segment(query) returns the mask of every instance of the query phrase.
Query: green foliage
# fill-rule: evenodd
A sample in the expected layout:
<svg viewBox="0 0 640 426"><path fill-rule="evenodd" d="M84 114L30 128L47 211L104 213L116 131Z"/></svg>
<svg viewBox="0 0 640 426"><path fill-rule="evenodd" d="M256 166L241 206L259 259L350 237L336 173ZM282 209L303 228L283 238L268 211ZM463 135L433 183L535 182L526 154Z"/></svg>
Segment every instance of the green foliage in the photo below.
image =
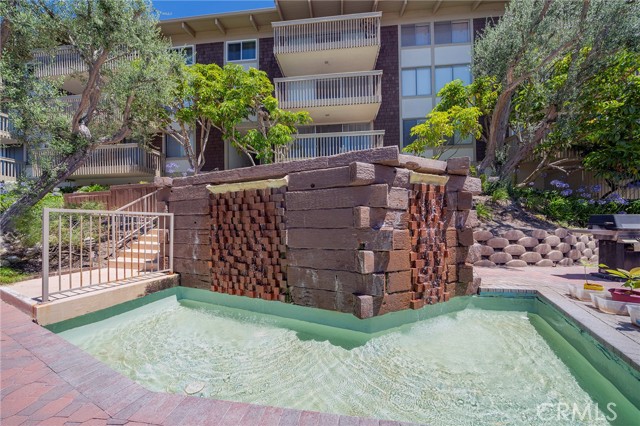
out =
<svg viewBox="0 0 640 426"><path fill-rule="evenodd" d="M492 192L491 197L493 202L502 201L508 200L510 197L510 195L507 188L503 186L501 186L497 188Z"/></svg>
<svg viewBox="0 0 640 426"><path fill-rule="evenodd" d="M0 267L0 285L9 284L29 279L31 275L22 272L14 269L10 267Z"/></svg>
<svg viewBox="0 0 640 426"><path fill-rule="evenodd" d="M63 208L63 197L58 193L48 194L39 201L36 205L29 209L22 215L15 220L15 231L22 245L26 247L31 247L36 245L42 241L42 219L44 208Z"/></svg>
<svg viewBox="0 0 640 426"><path fill-rule="evenodd" d="M294 113L279 109L277 100L273 96L274 87L265 72L251 67L248 71L236 64L227 64L222 68L216 64L201 65L197 64L183 69L177 80L172 107L167 110L164 119L163 131L173 136L181 142L190 159L191 166L197 174L204 163L204 158L201 154L197 159L190 146L189 137L189 129L200 128L199 141L206 145L208 132L213 128L217 129L222 133L222 137L243 153L255 164L254 157L266 163L272 161L276 147L289 143L296 130L296 125L305 124L311 121L307 112ZM204 152L204 146L200 146L200 152Z"/></svg>
<svg viewBox="0 0 640 426"><path fill-rule="evenodd" d="M92 184L92 185L83 186L76 190L75 192L84 193L107 191L109 190L109 185Z"/></svg>
<svg viewBox="0 0 640 426"><path fill-rule="evenodd" d="M549 168L571 170L582 167L596 171L608 179L620 179L612 175L627 169L637 170L640 153L634 128L638 126L636 89L629 87L637 77L637 61L630 58L640 53L640 3L631 1L592 0L588 1L540 0L512 0L507 6L505 13L496 25L487 27L474 46L473 73L475 79L489 77L498 83L497 98L485 128L486 156L480 166L481 171L491 168L506 182L519 165L534 153L538 156L536 175ZM584 163L559 161L557 155L567 148L577 148L585 159ZM624 59L616 59L620 54Z"/></svg>
<svg viewBox="0 0 640 426"><path fill-rule="evenodd" d="M488 221L492 219L493 215L490 208L483 203L477 203L475 207L478 216L481 220Z"/></svg>
<svg viewBox="0 0 640 426"><path fill-rule="evenodd" d="M610 274L616 277L621 278L626 280L622 286L632 289L636 289L640 288L640 267L635 267L628 271L620 268L614 269L610 269L606 264L600 264L599 266L604 269Z"/></svg>
<svg viewBox="0 0 640 426"><path fill-rule="evenodd" d="M544 191L528 187L524 188L512 188L511 196L524 206L528 211L544 215L549 220L568 226L585 227L591 215L598 214L614 214L621 213L640 214L640 200L629 201L613 195L601 200L595 199L594 194L587 190L575 191L565 188Z"/></svg>
<svg viewBox="0 0 640 426"><path fill-rule="evenodd" d="M405 151L418 155L423 154L426 148L439 148L446 144L456 133L462 138L472 137L481 138L483 129L479 120L481 116L488 114L496 100L498 87L493 78L481 78L466 86L459 80L455 80L445 85L438 94L441 98L440 102L426 117L426 121L413 127L411 131L411 136L416 136L416 141L404 148Z"/></svg>

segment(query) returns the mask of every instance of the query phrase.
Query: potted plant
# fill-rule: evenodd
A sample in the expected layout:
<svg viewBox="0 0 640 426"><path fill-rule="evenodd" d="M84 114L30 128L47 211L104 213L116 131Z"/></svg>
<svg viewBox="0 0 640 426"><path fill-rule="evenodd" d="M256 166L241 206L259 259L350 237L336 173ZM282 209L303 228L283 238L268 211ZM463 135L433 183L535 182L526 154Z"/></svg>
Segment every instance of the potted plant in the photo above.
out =
<svg viewBox="0 0 640 426"><path fill-rule="evenodd" d="M608 269L608 265L600 264L600 267L605 269L605 271L612 275L626 280L623 284L623 288L613 288L609 289L613 300L616 301L630 303L640 303L640 277L640 267L633 268L629 271L622 269Z"/></svg>
<svg viewBox="0 0 640 426"><path fill-rule="evenodd" d="M580 262L584 269L584 279L585 277L584 288L585 290L604 291L604 286L600 284L595 283L591 283L588 281L587 272L587 268L590 267L596 267L597 265L596 263L590 262L591 261L581 259Z"/></svg>

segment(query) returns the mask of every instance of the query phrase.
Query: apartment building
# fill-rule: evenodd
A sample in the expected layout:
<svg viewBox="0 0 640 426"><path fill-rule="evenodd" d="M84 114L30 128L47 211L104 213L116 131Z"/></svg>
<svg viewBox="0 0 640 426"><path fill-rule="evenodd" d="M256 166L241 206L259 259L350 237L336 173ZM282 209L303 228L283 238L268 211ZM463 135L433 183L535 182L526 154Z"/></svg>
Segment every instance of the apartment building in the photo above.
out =
<svg viewBox="0 0 640 426"><path fill-rule="evenodd" d="M284 109L309 111L313 121L309 126L302 126L291 145L278 151L275 161L286 161L390 145L405 146L411 142L410 129L425 118L438 101L436 94L448 82L458 78L469 83L473 40L488 23L503 13L506 1L486 0L355 0L276 0L273 8L166 20L160 22L161 32L170 39L173 46L183 52L187 63L234 63L263 70L274 83L276 96ZM153 151L140 149L134 142L103 148L73 177L79 185L86 182L115 183L137 182L165 172L167 163L175 174L187 171L188 165L181 146L169 137L158 137ZM225 169L247 166L249 162L214 131L208 144L204 170ZM482 157L482 148L473 141L453 137L442 156L470 156L474 161ZM73 53L62 50L56 61L39 72L60 75L82 65L73 61ZM10 172L29 169L24 151L20 158L18 149L2 151L2 181L5 171L5 156L16 161ZM79 92L70 81L66 88L71 95ZM423 155L430 156L435 153L429 150Z"/></svg>

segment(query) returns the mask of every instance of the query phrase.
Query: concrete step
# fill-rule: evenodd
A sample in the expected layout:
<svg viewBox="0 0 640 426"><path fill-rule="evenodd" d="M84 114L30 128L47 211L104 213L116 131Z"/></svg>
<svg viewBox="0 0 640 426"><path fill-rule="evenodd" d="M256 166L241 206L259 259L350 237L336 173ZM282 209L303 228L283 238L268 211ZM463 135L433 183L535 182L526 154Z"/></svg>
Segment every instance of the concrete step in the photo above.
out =
<svg viewBox="0 0 640 426"><path fill-rule="evenodd" d="M143 249L142 243L139 250L136 243L132 247L127 249L118 251L117 255L120 257L144 260L147 259L156 259L159 253L160 252L158 248L154 249Z"/></svg>
<svg viewBox="0 0 640 426"><path fill-rule="evenodd" d="M140 262L136 259L121 257L116 258L118 259L109 259L108 263L109 267L115 268L119 268L150 272L158 269L157 263L144 259L140 259Z"/></svg>
<svg viewBox="0 0 640 426"><path fill-rule="evenodd" d="M143 242L156 244L165 242L165 240L161 237L163 236L149 235L143 235L138 237L136 241L140 241L142 245Z"/></svg>

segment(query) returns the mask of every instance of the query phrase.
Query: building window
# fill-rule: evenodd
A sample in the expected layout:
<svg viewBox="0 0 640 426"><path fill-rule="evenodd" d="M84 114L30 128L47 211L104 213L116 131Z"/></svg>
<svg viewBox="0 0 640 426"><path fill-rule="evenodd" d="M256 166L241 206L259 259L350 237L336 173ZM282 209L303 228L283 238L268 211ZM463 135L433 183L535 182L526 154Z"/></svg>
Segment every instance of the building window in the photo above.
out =
<svg viewBox="0 0 640 426"><path fill-rule="evenodd" d="M464 43L470 43L470 38L469 21L448 21L444 22L437 22L434 24L435 42L436 45L441 44Z"/></svg>
<svg viewBox="0 0 640 426"><path fill-rule="evenodd" d="M195 62L194 46L184 46L182 47L175 47L170 50L176 51L182 54L184 58L184 61L185 65L193 65Z"/></svg>
<svg viewBox="0 0 640 426"><path fill-rule="evenodd" d="M411 136L411 129L418 124L424 123L427 120L424 118L419 118L415 119L403 119L403 147L408 146L416 140L416 136Z"/></svg>
<svg viewBox="0 0 640 426"><path fill-rule="evenodd" d="M401 47L420 46L427 46L431 44L430 24L413 24L409 25L401 25Z"/></svg>
<svg viewBox="0 0 640 426"><path fill-rule="evenodd" d="M446 145L468 145L473 143L473 139L472 136L468 136L465 138L461 138L461 136L456 132L451 138L447 138Z"/></svg>
<svg viewBox="0 0 640 426"><path fill-rule="evenodd" d="M168 158L186 157L186 153L181 143L175 138L169 134L165 134L165 156ZM190 134L190 140L192 148L195 149L195 136L193 130Z"/></svg>
<svg viewBox="0 0 640 426"><path fill-rule="evenodd" d="M444 66L435 68L435 93L438 94L441 89L448 83L458 79L462 81L465 86L471 83L471 73L469 64L463 64L465 65Z"/></svg>
<svg viewBox="0 0 640 426"><path fill-rule="evenodd" d="M256 40L246 40L248 41L230 42L227 43L227 62L239 61L254 60L257 58L257 49Z"/></svg>
<svg viewBox="0 0 640 426"><path fill-rule="evenodd" d="M402 96L406 97L415 96L426 96L431 94L431 70L427 67L420 67L422 68L402 69Z"/></svg>

